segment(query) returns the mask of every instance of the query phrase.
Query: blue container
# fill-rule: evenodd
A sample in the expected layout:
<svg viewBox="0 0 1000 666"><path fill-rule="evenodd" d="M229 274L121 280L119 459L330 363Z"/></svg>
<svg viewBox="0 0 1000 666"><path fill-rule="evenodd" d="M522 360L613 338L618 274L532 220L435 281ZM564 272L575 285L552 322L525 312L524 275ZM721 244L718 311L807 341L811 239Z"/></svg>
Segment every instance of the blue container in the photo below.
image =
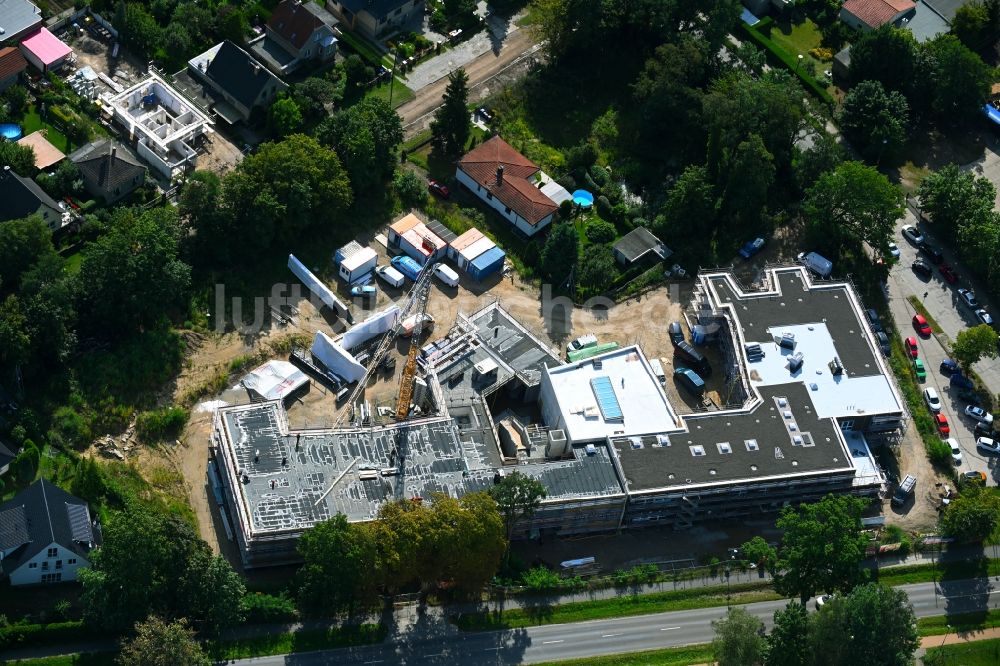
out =
<svg viewBox="0 0 1000 666"><path fill-rule="evenodd" d="M472 261L468 267L468 272L475 280L480 281L502 269L505 261L505 252L498 247L494 247L481 254Z"/></svg>
<svg viewBox="0 0 1000 666"><path fill-rule="evenodd" d="M23 131L20 125L12 123L0 124L0 136L10 141L18 141L23 135Z"/></svg>

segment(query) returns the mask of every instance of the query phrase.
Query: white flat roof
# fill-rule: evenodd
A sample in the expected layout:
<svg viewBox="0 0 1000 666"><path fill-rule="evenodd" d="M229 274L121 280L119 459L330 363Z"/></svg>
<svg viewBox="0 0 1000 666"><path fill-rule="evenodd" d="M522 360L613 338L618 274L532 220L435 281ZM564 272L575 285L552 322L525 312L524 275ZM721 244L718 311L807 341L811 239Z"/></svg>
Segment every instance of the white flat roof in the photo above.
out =
<svg viewBox="0 0 1000 666"><path fill-rule="evenodd" d="M680 421L668 401L658 380L644 355L638 347L632 346L611 351L606 354L572 364L546 369L568 438L575 442L594 440L617 436L627 436L677 430L680 426ZM606 422L590 380L607 376L623 418ZM595 368L595 361L599 362L601 368Z"/></svg>
<svg viewBox="0 0 1000 666"><path fill-rule="evenodd" d="M748 339L747 342L758 342L765 354L764 359L747 364L751 382L758 386L768 386L796 380L803 382L807 388L818 416L822 418L846 418L902 411L888 378L882 375L852 376L852 368L845 366L843 374L834 377L828 365L838 353L825 322L768 328L767 332L771 337L764 340ZM786 333L794 335L795 349L781 348L773 339ZM803 364L795 373L789 372L789 357L796 353L803 354Z"/></svg>
<svg viewBox="0 0 1000 666"><path fill-rule="evenodd" d="M358 251L344 259L341 266L348 271L353 271L374 260L377 261L377 253L369 247L363 247Z"/></svg>

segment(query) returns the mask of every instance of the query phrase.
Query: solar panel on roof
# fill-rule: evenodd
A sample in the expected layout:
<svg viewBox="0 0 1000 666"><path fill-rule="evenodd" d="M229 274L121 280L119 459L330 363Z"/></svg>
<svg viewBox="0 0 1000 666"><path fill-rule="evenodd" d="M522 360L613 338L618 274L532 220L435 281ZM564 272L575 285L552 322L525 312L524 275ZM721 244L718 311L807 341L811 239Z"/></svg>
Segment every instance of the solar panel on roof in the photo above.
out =
<svg viewBox="0 0 1000 666"><path fill-rule="evenodd" d="M77 542L92 543L94 539L90 521L90 516L86 505L72 504L67 503L66 508L71 530L73 540Z"/></svg>
<svg viewBox="0 0 1000 666"><path fill-rule="evenodd" d="M604 420L608 422L624 422L624 416L620 405L610 380L609 376L599 376L591 378L590 383Z"/></svg>

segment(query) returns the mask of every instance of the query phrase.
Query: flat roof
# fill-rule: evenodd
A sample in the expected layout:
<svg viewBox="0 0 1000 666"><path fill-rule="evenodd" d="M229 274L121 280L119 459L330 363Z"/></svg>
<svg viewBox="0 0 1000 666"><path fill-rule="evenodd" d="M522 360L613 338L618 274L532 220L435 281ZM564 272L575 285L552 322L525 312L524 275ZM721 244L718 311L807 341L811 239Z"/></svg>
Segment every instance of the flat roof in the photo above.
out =
<svg viewBox="0 0 1000 666"><path fill-rule="evenodd" d="M26 0L0 0L0 27L4 28L5 39L19 34L42 21L41 10L34 4Z"/></svg>
<svg viewBox="0 0 1000 666"><path fill-rule="evenodd" d="M487 237L484 237L458 251L459 253L466 261L472 261L485 252L495 247L495 243Z"/></svg>
<svg viewBox="0 0 1000 666"><path fill-rule="evenodd" d="M684 415L685 431L650 430L647 436L613 437L611 441L617 452L628 489L633 492L695 485L728 483L824 472L853 472L854 464L847 450L840 430L833 420L819 417L812 405L806 388L799 382L759 387L761 398L751 409Z"/></svg>
<svg viewBox="0 0 1000 666"><path fill-rule="evenodd" d="M51 143L46 136L46 130L41 129L28 135L23 137L16 142L20 145L30 147L34 152L36 169L45 169L57 163L67 156Z"/></svg>
<svg viewBox="0 0 1000 666"><path fill-rule="evenodd" d="M492 303L469 317L469 322L477 329L480 340L493 351L502 362L524 377L529 385L539 384L543 369L560 366L563 362L555 351L516 320L497 303Z"/></svg>
<svg viewBox="0 0 1000 666"><path fill-rule="evenodd" d="M484 238L484 234L476 228L473 227L462 234L450 243L451 247L456 251L460 251L472 245L483 238Z"/></svg>
<svg viewBox="0 0 1000 666"><path fill-rule="evenodd" d="M20 45L34 55L46 66L50 65L71 54L73 50L44 27L21 41Z"/></svg>
<svg viewBox="0 0 1000 666"><path fill-rule="evenodd" d="M363 247L345 258L341 264L343 268L349 271L353 271L362 266L367 262L377 259L377 253L369 247Z"/></svg>
<svg viewBox="0 0 1000 666"><path fill-rule="evenodd" d="M596 357L546 370L558 411L568 439L574 443L598 440L611 437L663 432L680 428L681 424L675 411L668 401L660 383L641 350L636 345L617 349ZM611 418L603 405L611 406L612 396L620 408ZM606 394L609 387L612 395Z"/></svg>

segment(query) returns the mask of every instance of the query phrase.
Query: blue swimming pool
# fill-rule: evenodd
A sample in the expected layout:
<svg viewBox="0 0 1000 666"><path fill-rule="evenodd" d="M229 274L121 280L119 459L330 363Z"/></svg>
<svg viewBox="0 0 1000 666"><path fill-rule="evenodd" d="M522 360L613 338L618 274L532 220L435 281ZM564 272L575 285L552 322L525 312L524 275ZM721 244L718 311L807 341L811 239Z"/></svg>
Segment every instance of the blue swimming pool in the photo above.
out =
<svg viewBox="0 0 1000 666"><path fill-rule="evenodd" d="M19 125L11 123L7 123L3 124L0 124L0 136L11 141L15 141L21 138L23 134L22 127Z"/></svg>

